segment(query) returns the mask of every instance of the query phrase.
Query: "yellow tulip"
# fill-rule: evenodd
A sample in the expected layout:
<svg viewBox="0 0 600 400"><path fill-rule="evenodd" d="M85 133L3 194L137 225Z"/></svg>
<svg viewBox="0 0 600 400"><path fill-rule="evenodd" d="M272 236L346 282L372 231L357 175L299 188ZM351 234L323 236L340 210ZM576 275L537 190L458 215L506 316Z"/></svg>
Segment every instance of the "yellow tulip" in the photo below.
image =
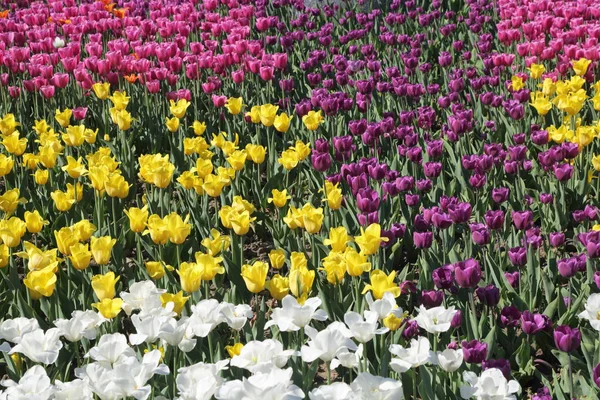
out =
<svg viewBox="0 0 600 400"><path fill-rule="evenodd" d="M290 206L286 215L283 219L285 224L292 230L299 228L304 228L303 214L301 210L296 208L297 207Z"/></svg>
<svg viewBox="0 0 600 400"><path fill-rule="evenodd" d="M117 111L115 114L115 122L120 130L125 131L129 129L130 129L133 119L128 111L123 109L124 110Z"/></svg>
<svg viewBox="0 0 600 400"><path fill-rule="evenodd" d="M108 319L112 319L116 317L121 311L123 303L123 300L120 298L108 299L108 298L98 302L92 304L92 307L96 308L104 318Z"/></svg>
<svg viewBox="0 0 600 400"><path fill-rule="evenodd" d="M196 252L194 256L197 265L200 269L201 273L201 280L206 281L214 279L217 274L223 274L225 271L224 267L220 264L224 261L222 257L217 257L207 254L200 252Z"/></svg>
<svg viewBox="0 0 600 400"><path fill-rule="evenodd" d="M77 159L71 156L67 156L67 165L63 166L62 170L66 172L71 178L76 179L86 174L88 172L82 162L82 158L80 157Z"/></svg>
<svg viewBox="0 0 600 400"><path fill-rule="evenodd" d="M230 246L231 241L230 236L220 235L222 234L214 228L210 230L212 239L210 237L202 239L201 243L207 250L209 255L215 256L219 255L222 251L227 250Z"/></svg>
<svg viewBox="0 0 600 400"><path fill-rule="evenodd" d="M227 182L226 180L219 176L211 174L208 174L204 179L202 186L203 190L211 197L216 198L214 197L219 197L223 189Z"/></svg>
<svg viewBox="0 0 600 400"><path fill-rule="evenodd" d="M255 209L254 205L241 197L241 196L238 195L233 197L232 206L233 207L235 211L240 212L246 211L250 214L254 213Z"/></svg>
<svg viewBox="0 0 600 400"><path fill-rule="evenodd" d="M86 241L90 239L92 235L96 230L96 226L86 219L84 219L72 225L73 235L77 241Z"/></svg>
<svg viewBox="0 0 600 400"><path fill-rule="evenodd" d="M147 225L147 229L143 232L143 236L144 235L150 234L152 241L156 244L161 245L166 244L169 238L169 233L167 223L167 221L161 218L159 215L153 214L148 218Z"/></svg>
<svg viewBox="0 0 600 400"><path fill-rule="evenodd" d="M267 290L269 290L271 297L279 301L281 301L285 296L289 294L289 281L287 277L283 277L276 273L270 280L266 282L265 286Z"/></svg>
<svg viewBox="0 0 600 400"><path fill-rule="evenodd" d="M391 331L395 331L399 329L402 324L404 320L404 318L398 317L392 313L391 313L383 319L383 323L385 327L386 327Z"/></svg>
<svg viewBox="0 0 600 400"><path fill-rule="evenodd" d="M10 251L9 247L4 244L0 244L0 268L3 268L7 266L9 262L11 257L10 255Z"/></svg>
<svg viewBox="0 0 600 400"><path fill-rule="evenodd" d="M127 197L131 186L120 173L114 172L109 175L107 180L105 183L105 189L108 196L123 199Z"/></svg>
<svg viewBox="0 0 600 400"><path fill-rule="evenodd" d="M147 205L141 208L141 209L136 207L132 207L124 211L129 220L130 230L137 233L142 233L145 229L149 214Z"/></svg>
<svg viewBox="0 0 600 400"><path fill-rule="evenodd" d="M310 293L311 292L315 276L315 270L309 270L306 268L297 268L291 270L289 276L289 285L291 293L297 298L300 303L304 303Z"/></svg>
<svg viewBox="0 0 600 400"><path fill-rule="evenodd" d="M28 289L31 297L34 300L38 300L42 297L51 297L55 289L57 279L56 274L58 262L55 262L40 270L29 271L23 282Z"/></svg>
<svg viewBox="0 0 600 400"><path fill-rule="evenodd" d="M76 243L70 247L70 251L71 255L69 257L74 268L81 271L85 270L89 265L91 261L92 254L89 250L89 245L81 243Z"/></svg>
<svg viewBox="0 0 600 400"><path fill-rule="evenodd" d="M27 211L24 213L24 217L26 224L27 231L31 233L39 233L43 228L43 227L49 223L46 219L45 221L36 209L33 212Z"/></svg>
<svg viewBox="0 0 600 400"><path fill-rule="evenodd" d="M346 272L346 268L344 256L340 253L332 251L325 257L322 261L323 268L320 268L320 270L324 270L326 274L326 278L329 283L333 285L337 285L342 283L344 279Z"/></svg>
<svg viewBox="0 0 600 400"><path fill-rule="evenodd" d="M293 120L293 115L289 117L286 113L282 113L276 117L273 124L276 130L281 133L284 133L288 131L292 118Z"/></svg>
<svg viewBox="0 0 600 400"><path fill-rule="evenodd" d="M161 261L148 261L144 263L149 276L154 280L159 280L165 275L167 270L172 271L175 269L171 265L167 265Z"/></svg>
<svg viewBox="0 0 600 400"><path fill-rule="evenodd" d="M323 241L323 244L327 246L331 246L333 252L344 252L346 248L347 244L351 239L347 232L346 228L342 226L334 228L330 228L329 233L329 237Z"/></svg>
<svg viewBox="0 0 600 400"><path fill-rule="evenodd" d="M219 215L221 223L224 227L228 229L232 229L231 217L237 212L230 206L226 205L223 205L219 211Z"/></svg>
<svg viewBox="0 0 600 400"><path fill-rule="evenodd" d="M181 98L176 102L172 100L170 100L170 110L171 114L175 117L179 119L184 118L187 110L187 108L192 104L183 98Z"/></svg>
<svg viewBox="0 0 600 400"><path fill-rule="evenodd" d="M595 171L600 172L600 155L594 155L591 161L592 163L592 165Z"/></svg>
<svg viewBox="0 0 600 400"><path fill-rule="evenodd" d="M179 129L180 123L180 122L179 118L175 117L171 118L165 118L166 120L166 126L169 131L173 133L175 132Z"/></svg>
<svg viewBox="0 0 600 400"><path fill-rule="evenodd" d="M291 170L297 166L300 160L298 153L293 149L289 149L282 152L280 158L278 158L278 162L287 170Z"/></svg>
<svg viewBox="0 0 600 400"><path fill-rule="evenodd" d="M106 299L111 299L115 297L116 293L115 287L117 282L120 280L120 276L115 276L114 272L110 271L103 275L94 275L91 280L91 285L95 294L99 301Z"/></svg>
<svg viewBox="0 0 600 400"><path fill-rule="evenodd" d="M49 171L47 170L42 170L40 169L35 171L34 175L34 179L37 185L45 185L47 182L49 178Z"/></svg>
<svg viewBox="0 0 600 400"><path fill-rule="evenodd" d="M184 221L177 213L173 212L166 216L164 219L167 225L167 231L169 236L169 240L173 243L178 245L183 243L189 235L191 231L192 225L188 223L190 217L188 213Z"/></svg>
<svg viewBox="0 0 600 400"><path fill-rule="evenodd" d="M247 158L256 164L261 164L264 162L266 154L266 148L260 145L250 144L248 144L245 149L246 150Z"/></svg>
<svg viewBox="0 0 600 400"><path fill-rule="evenodd" d="M13 154L16 156L21 156L25 151L27 146L28 140L25 138L20 138L20 135L18 131L15 131L10 135L3 136L2 143L9 154Z"/></svg>
<svg viewBox="0 0 600 400"><path fill-rule="evenodd" d="M5 115L0 120L0 133L2 133L2 135L10 135L15 131L16 127L21 125L16 120L14 114L10 113L9 113ZM37 126L37 121L36 124ZM46 125L47 127L47 122Z"/></svg>
<svg viewBox="0 0 600 400"><path fill-rule="evenodd" d="M27 266L29 270L40 270L52 263L59 260L57 257L57 249L44 250L40 249L30 242L27 241L23 242L24 252L18 252L14 255L28 260Z"/></svg>
<svg viewBox="0 0 600 400"><path fill-rule="evenodd" d="M537 79L541 77L541 75L545 72L545 68L543 64L538 64L532 63L528 69L530 72L530 77L533 79Z"/></svg>
<svg viewBox="0 0 600 400"><path fill-rule="evenodd" d="M16 188L6 191L6 192L0 196L0 210L8 214L12 214L17 209L18 205L27 203L27 200L21 197L20 196L20 191L18 188Z"/></svg>
<svg viewBox="0 0 600 400"><path fill-rule="evenodd" d="M95 261L98 265L104 265L109 263L113 246L116 244L116 239L112 238L109 236L105 236L101 237L91 237L91 250L93 257Z"/></svg>
<svg viewBox="0 0 600 400"><path fill-rule="evenodd" d="M322 115L320 110L316 112L312 110L302 117L302 121L306 128L311 131L318 129L319 125L324 122L324 118Z"/></svg>
<svg viewBox="0 0 600 400"><path fill-rule="evenodd" d="M250 214L246 211L239 213L233 213L230 217L231 224L234 231L237 235L244 235L248 232L250 227L250 223L257 219L254 217L250 217Z"/></svg>
<svg viewBox="0 0 600 400"><path fill-rule="evenodd" d="M246 264L242 266L241 270L241 274L243 278L247 288L251 293L257 293L261 292L264 288L268 271L268 266L265 262L257 261L251 265Z"/></svg>
<svg viewBox="0 0 600 400"><path fill-rule="evenodd" d="M261 108L259 110L260 121L265 127L269 127L273 125L276 117L277 112L280 107L270 104L266 104L259 107Z"/></svg>
<svg viewBox="0 0 600 400"><path fill-rule="evenodd" d="M390 239L381 236L381 228L379 224L371 224L365 229L361 227L361 235L356 237L355 236L355 241L358 245L360 249L362 254L369 255L376 254L379 250L381 242L384 241L386 242Z"/></svg>
<svg viewBox="0 0 600 400"><path fill-rule="evenodd" d="M556 90L556 85L554 81L550 78L545 78L542 83L542 84L537 86L542 88L542 93L546 96L551 96L555 94Z"/></svg>
<svg viewBox="0 0 600 400"><path fill-rule="evenodd" d="M367 293L368 291L372 291L374 299L381 299L386 292L390 292L397 298L400 294L400 287L394 282L396 273L397 272L393 271L387 276L382 270L377 270L372 271L370 275L370 279L371 283L366 285L362 293L363 294Z"/></svg>
<svg viewBox="0 0 600 400"><path fill-rule="evenodd" d="M225 346L225 348L230 358L240 355L242 348L244 347L242 343L235 343L233 346L229 345Z"/></svg>
<svg viewBox="0 0 600 400"><path fill-rule="evenodd" d="M231 153L231 154L226 160L231 166L234 170L239 171L243 169L247 158L247 154L245 150L239 151L241 150L237 150Z"/></svg>
<svg viewBox="0 0 600 400"><path fill-rule="evenodd" d="M294 147L293 148L296 152L298 155L299 160L302 161L308 157L310 155L311 151L310 147L310 143L306 144L301 141L302 140L297 140Z"/></svg>
<svg viewBox="0 0 600 400"><path fill-rule="evenodd" d="M60 190L56 190L51 193L51 197L57 210L61 212L65 212L70 210L75 202L76 201L66 193Z"/></svg>
<svg viewBox="0 0 600 400"><path fill-rule="evenodd" d="M74 233L73 229L69 227L63 227L58 231L54 231L54 234L59 252L65 255L71 255L71 247L76 244L78 240Z"/></svg>
<svg viewBox="0 0 600 400"><path fill-rule="evenodd" d="M198 136L199 136L203 135L206 129L206 124L205 122L201 122L196 120L197 121L194 121L191 128L194 130L194 134Z"/></svg>
<svg viewBox="0 0 600 400"><path fill-rule="evenodd" d="M13 157L9 157L3 154L0 154L0 177L8 175L12 170L14 163Z"/></svg>
<svg viewBox="0 0 600 400"><path fill-rule="evenodd" d="M251 122L255 124L260 123L260 106L253 106L250 111L245 113L245 118L250 118Z"/></svg>
<svg viewBox="0 0 600 400"><path fill-rule="evenodd" d="M227 100L225 107L229 112L230 114L235 115L239 114L241 111L243 105L243 101L242 97L235 98L231 97L227 99Z"/></svg>
<svg viewBox="0 0 600 400"><path fill-rule="evenodd" d="M177 272L180 277L180 283L183 290L188 293L192 293L199 290L202 279L201 279L203 270L196 263L182 262Z"/></svg>
<svg viewBox="0 0 600 400"><path fill-rule="evenodd" d="M509 88L513 91L518 91L524 88L525 86L525 84L522 78L518 76L512 76L511 81L510 87Z"/></svg>
<svg viewBox="0 0 600 400"><path fill-rule="evenodd" d="M110 83L107 82L103 83L98 82L92 85L92 89L96 96L101 100L105 100L109 97L110 89Z"/></svg>
<svg viewBox="0 0 600 400"><path fill-rule="evenodd" d="M5 245L11 248L18 246L20 242L26 231L26 223L20 219L16 217L12 217L9 219L0 221L0 237Z"/></svg>
<svg viewBox="0 0 600 400"><path fill-rule="evenodd" d="M285 262L285 252L281 249L272 249L269 253L268 255L271 266L273 268L278 270L282 268Z"/></svg>
<svg viewBox="0 0 600 400"><path fill-rule="evenodd" d="M68 108L67 108L62 111L62 113L58 108L55 113L55 118L58 123L64 128L65 128L70 125L70 121L72 114L72 110Z"/></svg>
<svg viewBox="0 0 600 400"><path fill-rule="evenodd" d="M290 264L291 262L290 270L307 268L308 263L305 254L302 252L292 252L290 256Z"/></svg>
<svg viewBox="0 0 600 400"><path fill-rule="evenodd" d="M545 97L542 92L533 92L529 95L531 96L531 101L530 105L535 108L538 114L543 116L547 114L552 108L552 102Z"/></svg>
<svg viewBox="0 0 600 400"><path fill-rule="evenodd" d="M576 61L572 61L572 63L573 69L577 76L582 76L586 74L589 66L591 64L591 60L589 60L585 58L580 58L580 59Z"/></svg>
<svg viewBox="0 0 600 400"><path fill-rule="evenodd" d="M85 133L86 127L83 125L72 126L70 124L65 131L67 132L62 135L62 139L66 145L72 147L76 147L80 146L84 143L85 139Z"/></svg>
<svg viewBox="0 0 600 400"><path fill-rule="evenodd" d="M304 228L308 233L313 234L318 233L321 229L324 217L323 210L322 208L314 208L311 204L307 203L302 209L302 215Z"/></svg>
<svg viewBox="0 0 600 400"><path fill-rule="evenodd" d="M344 252L344 258L346 263L347 273L351 276L355 277L360 276L365 272L371 271L371 263L369 263L366 256L357 252L354 248L348 247Z"/></svg>
<svg viewBox="0 0 600 400"><path fill-rule="evenodd" d="M160 295L161 302L164 308L170 303L173 303L173 311L178 315L180 315L185 305L189 298L189 296L183 296L183 291L179 291L178 293L174 294L168 293L164 293Z"/></svg>
<svg viewBox="0 0 600 400"><path fill-rule="evenodd" d="M32 153L24 153L22 158L23 162L23 164L27 169L32 170L36 170L39 161L38 156Z"/></svg>
<svg viewBox="0 0 600 400"><path fill-rule="evenodd" d="M115 91L112 96L109 97L109 98L118 112L119 111L125 110L128 105L130 99L131 98L127 96L125 91Z"/></svg>
<svg viewBox="0 0 600 400"><path fill-rule="evenodd" d="M280 191L276 189L274 189L270 192L272 193L272 197L268 199L268 203L273 203L276 207L280 208L284 207L287 203L287 201L292 198L287 193L287 189Z"/></svg>

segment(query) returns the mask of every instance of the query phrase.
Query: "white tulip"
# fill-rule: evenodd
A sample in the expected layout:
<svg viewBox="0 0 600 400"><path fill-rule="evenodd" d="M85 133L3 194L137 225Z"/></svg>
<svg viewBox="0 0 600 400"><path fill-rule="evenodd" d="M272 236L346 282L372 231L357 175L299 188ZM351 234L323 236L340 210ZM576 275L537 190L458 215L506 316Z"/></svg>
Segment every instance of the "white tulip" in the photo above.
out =
<svg viewBox="0 0 600 400"><path fill-rule="evenodd" d="M360 400L402 400L404 396L403 391L402 383L393 379L373 375L367 372L363 372L358 375L356 379L352 382L351 387Z"/></svg>
<svg viewBox="0 0 600 400"><path fill-rule="evenodd" d="M55 381L55 387L54 400L90 400L94 399L92 390L87 380L75 379L75 380L68 382Z"/></svg>
<svg viewBox="0 0 600 400"><path fill-rule="evenodd" d="M264 325L266 329L276 324L281 332L297 331L306 326L313 320L321 321L325 321L328 317L325 311L318 309L322 301L318 298L310 298L306 300L304 304L299 304L296 298L288 294L282 301L282 307L274 309L270 320Z"/></svg>
<svg viewBox="0 0 600 400"><path fill-rule="evenodd" d="M244 345L239 354L233 357L230 362L230 366L246 369L253 373L264 371L269 371L273 368L283 368L287 363L289 358L296 353L294 350L284 350L282 343L276 340L268 339L263 341L251 341Z"/></svg>
<svg viewBox="0 0 600 400"><path fill-rule="evenodd" d="M19 343L21 337L25 334L39 329L39 325L37 319L30 319L22 317L17 317L19 318L10 319L3 321L0 325L0 339L3 339L13 343Z"/></svg>
<svg viewBox="0 0 600 400"><path fill-rule="evenodd" d="M167 291L165 290L156 288L156 285L150 279L145 281L137 282L130 286L129 292L121 292L119 297L123 300L122 308L128 316L135 310L142 310L141 314L157 308L162 308L162 303L159 296Z"/></svg>
<svg viewBox="0 0 600 400"><path fill-rule="evenodd" d="M292 384L291 377L293 372L291 368L285 369L274 368L267 372L259 372L242 381L236 380L227 382L220 387L215 395L215 399L222 400L300 400L304 399L304 394L302 390L296 386Z"/></svg>
<svg viewBox="0 0 600 400"><path fill-rule="evenodd" d="M28 400L26 399L45 400L50 399L54 394L54 389L44 368L38 365L34 365L23 374L18 383L9 379L2 381L2 385L8 388L0 395L4 399Z"/></svg>
<svg viewBox="0 0 600 400"><path fill-rule="evenodd" d="M450 328L452 319L457 311L452 307L447 309L442 306L426 309L422 304L419 309L419 314L415 319L418 325L430 333L440 333L448 331Z"/></svg>
<svg viewBox="0 0 600 400"><path fill-rule="evenodd" d="M91 348L84 357L85 358L91 357L95 361L108 368L110 368L115 364L119 363L126 358L135 356L134 350L128 345L126 336L120 333L115 333L113 334L106 334L101 336L95 347Z"/></svg>
<svg viewBox="0 0 600 400"><path fill-rule="evenodd" d="M214 299L206 299L191 307L192 313L189 320L186 335L190 338L194 336L205 337L219 324L224 320L220 312L220 305L218 301Z"/></svg>
<svg viewBox="0 0 600 400"><path fill-rule="evenodd" d="M455 350L451 349L446 349L441 352L437 352L436 359L437 363L440 367L442 369L447 372L453 372L457 370L462 365L463 361L463 353L462 349Z"/></svg>
<svg viewBox="0 0 600 400"><path fill-rule="evenodd" d="M80 340L84 337L89 340L95 339L97 334L97 327L107 320L98 313L90 310L84 311L77 310L72 313L72 319L59 319L54 322L55 326L59 329L60 335L71 342L76 342Z"/></svg>
<svg viewBox="0 0 600 400"><path fill-rule="evenodd" d="M427 363L432 359L432 353L430 350L430 341L425 337L419 337L416 339L412 339L410 347L406 348L400 345L391 345L389 349L390 352L397 357L392 359L390 364L393 370L399 373L405 372L412 368L418 367Z"/></svg>
<svg viewBox="0 0 600 400"><path fill-rule="evenodd" d="M248 320L252 318L254 314L250 306L246 304L234 305L229 303L223 302L221 305L220 311L222 318L228 325L232 329L240 331L244 327Z"/></svg>
<svg viewBox="0 0 600 400"><path fill-rule="evenodd" d="M61 38L56 36L52 43L54 48L59 49L57 48L61 48L65 46L65 41Z"/></svg>
<svg viewBox="0 0 600 400"><path fill-rule="evenodd" d="M358 398L349 385L343 382L337 382L330 385L324 385L314 389L309 393L309 400L357 400Z"/></svg>
<svg viewBox="0 0 600 400"><path fill-rule="evenodd" d="M213 364L206 364L201 362L185 368L180 368L177 373L176 383L179 396L177 399L182 400L210 400L221 385L223 381L219 372L227 367L228 361L224 360Z"/></svg>
<svg viewBox="0 0 600 400"><path fill-rule="evenodd" d="M63 344L60 340L60 331L56 328L52 328L45 332L41 328L25 334L17 345L13 347L9 354L20 353L24 355L32 361L48 365L53 363L57 360L60 350L63 346Z"/></svg>
<svg viewBox="0 0 600 400"><path fill-rule="evenodd" d="M578 315L579 318L588 320L590 324L595 330L600 331L600 294L591 294L587 300L585 306L585 310Z"/></svg>
<svg viewBox="0 0 600 400"><path fill-rule="evenodd" d="M351 340L352 334L343 323L336 321L327 326L328 327L318 333L314 328L306 327L305 333L311 338L307 345L301 347L301 355L304 362L311 362L317 359L327 362L332 360L338 354L344 350L357 350L356 344Z"/></svg>
<svg viewBox="0 0 600 400"><path fill-rule="evenodd" d="M174 319L176 313L172 311L174 303L169 302L166 308L156 308L144 314L137 314L132 316L131 320L136 330L136 333L130 335L129 340L132 345L138 345L145 342L148 343L153 343L158 339L162 326Z"/></svg>
<svg viewBox="0 0 600 400"><path fill-rule="evenodd" d="M372 340L375 335L385 333L390 330L386 328L378 328L378 320L379 318L377 313L372 311L364 311L365 319L361 315L355 312L347 312L344 316L344 321L352 333L354 338L361 343L367 343Z"/></svg>
<svg viewBox="0 0 600 400"><path fill-rule="evenodd" d="M519 393L521 389L519 384L516 380L507 381L502 372L496 368L491 368L482 372L479 378L474 372L468 371L463 372L463 379L468 385L461 386L460 390L461 398L466 399L475 398L479 400L493 399L496 400L517 400L515 393Z"/></svg>

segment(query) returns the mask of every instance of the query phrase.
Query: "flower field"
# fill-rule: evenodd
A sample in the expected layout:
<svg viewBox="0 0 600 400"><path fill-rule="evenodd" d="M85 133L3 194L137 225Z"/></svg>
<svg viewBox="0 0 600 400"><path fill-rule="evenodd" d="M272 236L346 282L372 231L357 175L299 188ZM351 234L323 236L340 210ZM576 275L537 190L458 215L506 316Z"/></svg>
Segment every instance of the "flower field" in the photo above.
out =
<svg viewBox="0 0 600 400"><path fill-rule="evenodd" d="M220 400L489 399L598 399L600 395L600 4L595 0L399 0L385 1L221 0L0 0L0 376L0 399L216 399Z"/></svg>

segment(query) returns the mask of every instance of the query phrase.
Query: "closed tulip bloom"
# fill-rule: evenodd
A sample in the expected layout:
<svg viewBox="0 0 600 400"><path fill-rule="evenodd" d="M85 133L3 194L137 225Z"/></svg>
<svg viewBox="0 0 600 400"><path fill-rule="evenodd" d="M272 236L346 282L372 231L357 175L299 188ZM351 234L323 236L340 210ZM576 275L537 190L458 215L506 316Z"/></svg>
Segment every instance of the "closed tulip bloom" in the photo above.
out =
<svg viewBox="0 0 600 400"><path fill-rule="evenodd" d="M108 196L123 199L127 197L131 186L120 173L119 171L109 175L105 183L105 189Z"/></svg>
<svg viewBox="0 0 600 400"><path fill-rule="evenodd" d="M288 280L291 293L297 298L299 303L303 304L308 297L312 289L313 284L315 276L315 270L309 270L305 267L292 268L289 275Z"/></svg>
<svg viewBox="0 0 600 400"><path fill-rule="evenodd" d="M204 238L201 243L208 251L208 254L215 256L219 255L223 251L229 249L231 242L230 236L226 236L221 234L220 232L213 228L211 231L211 238Z"/></svg>
<svg viewBox="0 0 600 400"><path fill-rule="evenodd" d="M304 227L308 233L313 234L318 233L320 230L323 222L324 216L322 208L315 208L310 204L306 204L302 209L302 213L303 223Z"/></svg>
<svg viewBox="0 0 600 400"><path fill-rule="evenodd" d="M129 220L130 227L131 231L138 233L142 233L146 227L146 223L148 219L149 214L147 205L141 208L141 209L136 207L132 207L124 211Z"/></svg>
<svg viewBox="0 0 600 400"><path fill-rule="evenodd" d="M227 161L231 166L234 170L239 171L243 169L248 156L246 151L244 150L237 150L233 152L232 152L228 158L227 156Z"/></svg>
<svg viewBox="0 0 600 400"><path fill-rule="evenodd" d="M271 104L267 104L260 106L259 113L260 122L265 126L269 127L273 125L275 120L277 111L278 111L279 107Z"/></svg>
<svg viewBox="0 0 600 400"><path fill-rule="evenodd" d="M92 277L91 284L95 294L97 298L101 301L105 299L110 299L114 298L116 293L115 289L116 283L120 280L120 276L115 277L115 273L111 271L103 275L96 275Z"/></svg>
<svg viewBox="0 0 600 400"><path fill-rule="evenodd" d="M92 85L92 89L94 93L98 99L103 100L104 100L108 99L110 92L110 83L106 82L102 83L99 82Z"/></svg>
<svg viewBox="0 0 600 400"><path fill-rule="evenodd" d="M34 175L34 179L37 185L45 185L47 182L49 178L49 171L47 170L43 170L39 169L35 171Z"/></svg>
<svg viewBox="0 0 600 400"><path fill-rule="evenodd" d="M58 266L58 261L53 263L40 270L30 271L23 281L24 284L28 289L32 299L38 300L42 297L51 297L55 289L57 279L56 277L56 273Z"/></svg>
<svg viewBox="0 0 600 400"><path fill-rule="evenodd" d="M82 158L80 157L77 159L71 156L67 156L67 165L62 167L62 170L66 172L71 178L76 179L86 174L87 174L87 170L82 162Z"/></svg>
<svg viewBox="0 0 600 400"><path fill-rule="evenodd" d="M3 154L0 154L0 177L8 175L11 172L14 165L14 161L12 157L9 157Z"/></svg>
<svg viewBox="0 0 600 400"><path fill-rule="evenodd" d="M371 264L372 263L368 262L367 256L360 253L355 250L351 247L347 247L344 252L344 256L347 272L351 276L355 277L360 276L365 272L369 272L371 269Z"/></svg>
<svg viewBox="0 0 600 400"><path fill-rule="evenodd" d="M556 347L560 350L568 353L572 352L576 350L580 347L582 336L580 331L576 328L572 328L566 325L562 325L555 328L554 333L554 339Z"/></svg>
<svg viewBox="0 0 600 400"><path fill-rule="evenodd" d="M21 197L20 196L20 191L17 187L6 192L0 196L0 210L8 214L14 213L19 205L27 203L27 200Z"/></svg>
<svg viewBox="0 0 600 400"><path fill-rule="evenodd" d="M83 242L89 240L94 232L97 230L96 226L92 224L88 219L84 219L72 225L73 233L76 240Z"/></svg>
<svg viewBox="0 0 600 400"><path fill-rule="evenodd" d="M177 131L178 130L180 125L180 119L176 117L168 118L166 116L165 121L165 125L169 131L169 132L173 133Z"/></svg>
<svg viewBox="0 0 600 400"><path fill-rule="evenodd" d="M197 121L194 121L191 128L193 129L194 133L196 136L200 136L203 135L206 129L206 124L205 122L201 122L196 120Z"/></svg>
<svg viewBox="0 0 600 400"><path fill-rule="evenodd" d="M541 64L537 64L533 63L527 68L530 72L530 76L532 79L536 79L540 78L545 71L545 67Z"/></svg>
<svg viewBox="0 0 600 400"><path fill-rule="evenodd" d="M328 207L332 210L339 210L341 207L343 198L341 189L338 184L333 185L330 181L326 181L324 191L327 198L323 201L327 201Z"/></svg>
<svg viewBox="0 0 600 400"><path fill-rule="evenodd" d="M468 341L462 341L462 346L463 354L465 362L471 363L480 364L487 358L487 353L488 347L485 342L481 342L477 340Z"/></svg>
<svg viewBox="0 0 600 400"><path fill-rule="evenodd" d="M118 111L123 110L128 106L130 98L131 97L127 96L125 91L115 91L112 96L109 97L114 106Z"/></svg>
<svg viewBox="0 0 600 400"><path fill-rule="evenodd" d="M191 231L192 225L188 222L190 217L191 216L187 215L184 221L179 214L173 212L165 217L163 220L166 222L168 235L171 242L178 245L183 243L189 235Z"/></svg>
<svg viewBox="0 0 600 400"><path fill-rule="evenodd" d="M331 251L322 261L323 268L318 268L318 270L325 271L327 280L330 284L335 285L341 284L343 282L346 272L345 259L342 253L335 252Z"/></svg>
<svg viewBox="0 0 600 400"><path fill-rule="evenodd" d="M111 299L107 298L99 302L92 304L92 307L96 308L104 318L108 319L112 319L116 317L120 312L122 308L123 302L122 298L117 298Z"/></svg>
<svg viewBox="0 0 600 400"><path fill-rule="evenodd" d="M51 197L57 210L61 212L65 212L70 210L75 202L76 201L66 193L60 190L56 190L51 193Z"/></svg>
<svg viewBox="0 0 600 400"><path fill-rule="evenodd" d="M282 152L280 158L278 158L278 162L287 170L291 170L297 166L300 160L298 153L293 149L289 149Z"/></svg>
<svg viewBox="0 0 600 400"><path fill-rule="evenodd" d="M182 262L179 268L178 273L180 277L180 281L181 287L184 291L188 293L192 293L198 290L202 281L202 276L203 270L197 263Z"/></svg>
<svg viewBox="0 0 600 400"><path fill-rule="evenodd" d="M243 101L242 97L235 98L231 97L230 96L225 104L225 108L228 110L230 114L234 115L238 115L240 113L243 106Z"/></svg>
<svg viewBox="0 0 600 400"><path fill-rule="evenodd" d="M70 247L70 254L69 258L74 268L80 271L85 270L89 265L91 261L92 255L91 251L89 251L89 245L81 243L76 243Z"/></svg>
<svg viewBox="0 0 600 400"><path fill-rule="evenodd" d="M266 149L264 146L252 144L248 144L246 147L246 152L248 160L249 158L253 163L257 164L261 164L264 162L266 154Z"/></svg>
<svg viewBox="0 0 600 400"><path fill-rule="evenodd" d="M489 285L484 287L478 287L475 292L480 302L485 305L490 307L496 306L499 302L500 298L500 289L493 285Z"/></svg>
<svg viewBox="0 0 600 400"><path fill-rule="evenodd" d="M470 259L456 263L454 271L456 283L460 286L466 288L475 288L481 279L482 273L480 265L478 261L473 259Z"/></svg>
<svg viewBox="0 0 600 400"><path fill-rule="evenodd" d="M49 222L42 217L37 210L32 211L34 212L26 211L24 217L26 223L27 231L30 233L39 233L46 224L47 226Z"/></svg>
<svg viewBox="0 0 600 400"><path fill-rule="evenodd" d="M285 262L285 254L284 250L280 249L272 249L269 253L268 255L271 266L273 268L278 270L282 268Z"/></svg>
<svg viewBox="0 0 600 400"><path fill-rule="evenodd" d="M289 282L288 277L283 277L276 273L270 280L266 282L265 286L273 299L280 301L289 294Z"/></svg>
<svg viewBox="0 0 600 400"><path fill-rule="evenodd" d="M91 237L91 250L93 257L95 261L98 265L104 265L109 263L113 246L116 244L116 239L114 239L109 236L105 236L101 237Z"/></svg>
<svg viewBox="0 0 600 400"><path fill-rule="evenodd" d="M72 246L78 242L78 238L74 234L73 228L68 227L63 227L58 231L54 231L55 238L59 252L66 256L71 254L70 250L71 246Z"/></svg>
<svg viewBox="0 0 600 400"><path fill-rule="evenodd" d="M266 278L268 271L268 264L258 261L251 265L246 264L242 266L241 270L241 274L243 278L247 288L251 293L258 293L262 291L265 286Z"/></svg>
<svg viewBox="0 0 600 400"><path fill-rule="evenodd" d="M433 240L433 233L431 232L413 232L413 241L416 248L427 248L431 247Z"/></svg>
<svg viewBox="0 0 600 400"><path fill-rule="evenodd" d="M158 215L154 214L148 218L147 224L147 229L142 233L145 235L150 234L152 241L156 244L161 245L166 244L169 238L169 234L167 222Z"/></svg>
<svg viewBox="0 0 600 400"><path fill-rule="evenodd" d="M12 248L18 246L20 243L22 238L26 231L26 223L20 219L16 217L12 217L9 219L0 221L0 238L6 246Z"/></svg>
<svg viewBox="0 0 600 400"><path fill-rule="evenodd" d="M591 64L591 60L589 60L585 58L581 58L576 61L572 61L573 70L576 74L578 76L582 76L586 74L589 66Z"/></svg>
<svg viewBox="0 0 600 400"><path fill-rule="evenodd" d="M526 310L521 315L520 324L521 322L521 328L526 334L531 335L535 334L550 327L551 322L547 316L543 314L534 314Z"/></svg>
<svg viewBox="0 0 600 400"><path fill-rule="evenodd" d="M69 126L71 117L72 115L72 110L67 108L62 111L58 109L56 110L55 115L55 119L63 128L67 128Z"/></svg>
<svg viewBox="0 0 600 400"><path fill-rule="evenodd" d="M292 118L293 120L293 115L289 117L286 113L282 113L276 117L274 121L273 125L278 132L284 133L288 131Z"/></svg>

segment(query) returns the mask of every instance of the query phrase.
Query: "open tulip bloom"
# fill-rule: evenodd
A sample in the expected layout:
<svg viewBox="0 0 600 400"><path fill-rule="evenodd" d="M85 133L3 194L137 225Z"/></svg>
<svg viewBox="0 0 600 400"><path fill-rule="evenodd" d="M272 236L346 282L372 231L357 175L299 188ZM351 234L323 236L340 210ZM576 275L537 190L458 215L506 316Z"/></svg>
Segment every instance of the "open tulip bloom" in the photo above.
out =
<svg viewBox="0 0 600 400"><path fill-rule="evenodd" d="M430 1L242 0L34 1L0 1L0 348L3 358L0 399L405 399L600 399L600 204L600 7L595 0L568 2L501 0Z"/></svg>

